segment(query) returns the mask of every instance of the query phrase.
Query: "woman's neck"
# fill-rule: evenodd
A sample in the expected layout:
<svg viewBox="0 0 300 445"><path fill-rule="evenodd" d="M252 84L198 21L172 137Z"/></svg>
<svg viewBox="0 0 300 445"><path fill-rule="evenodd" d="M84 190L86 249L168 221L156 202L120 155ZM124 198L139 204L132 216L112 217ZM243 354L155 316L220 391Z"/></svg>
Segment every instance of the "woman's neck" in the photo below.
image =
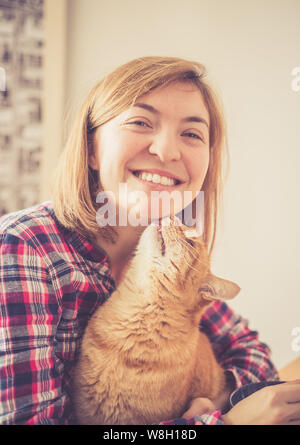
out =
<svg viewBox="0 0 300 445"><path fill-rule="evenodd" d="M109 258L111 265L111 274L117 286L120 282L125 269L133 255L136 247L142 234L146 227L142 226L132 227L134 226L118 226L113 228L117 234L117 240L115 244L109 242L105 240L99 235L96 242L98 246L105 250Z"/></svg>

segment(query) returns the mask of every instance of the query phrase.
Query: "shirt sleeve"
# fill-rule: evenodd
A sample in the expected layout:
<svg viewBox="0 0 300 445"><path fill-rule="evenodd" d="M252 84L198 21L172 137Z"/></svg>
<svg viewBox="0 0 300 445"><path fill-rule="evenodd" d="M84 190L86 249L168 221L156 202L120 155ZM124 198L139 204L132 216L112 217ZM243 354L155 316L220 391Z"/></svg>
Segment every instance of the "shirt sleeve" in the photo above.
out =
<svg viewBox="0 0 300 445"><path fill-rule="evenodd" d="M205 313L200 324L200 328L208 337L211 343L218 361L225 370L232 373L237 387L256 382L268 380L279 380L278 373L271 360L271 350L265 343L261 342L257 331L249 329L247 320L236 314L233 311L228 305L222 302L217 302L210 306Z"/></svg>
<svg viewBox="0 0 300 445"><path fill-rule="evenodd" d="M61 366L55 354L54 337L59 315L59 307L46 266L42 258L34 248L17 236L7 233L0 235L0 390L0 424L67 424L66 410L68 403L68 398L62 389L62 373Z"/></svg>
<svg viewBox="0 0 300 445"><path fill-rule="evenodd" d="M271 351L268 346L260 341L257 332L249 329L247 320L234 313L232 309L226 304L222 302L217 302L210 305L203 315L200 324L200 330L207 335L212 345L217 360L226 372L231 374L234 379L235 384L235 388L251 383L268 380L279 380L278 373L273 364L270 358ZM224 425L221 410L215 410L202 415L187 419L180 418L161 422L160 424L176 424L211 425Z"/></svg>

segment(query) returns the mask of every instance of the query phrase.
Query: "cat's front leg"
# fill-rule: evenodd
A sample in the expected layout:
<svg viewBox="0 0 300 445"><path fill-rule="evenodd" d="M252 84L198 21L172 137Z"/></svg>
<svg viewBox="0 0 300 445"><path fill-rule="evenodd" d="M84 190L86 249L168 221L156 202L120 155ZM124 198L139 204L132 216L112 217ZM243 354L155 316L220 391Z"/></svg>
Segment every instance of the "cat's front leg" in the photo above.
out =
<svg viewBox="0 0 300 445"><path fill-rule="evenodd" d="M210 399L211 400L217 399L224 390L226 383L225 373L223 369L217 361L210 343L206 335L200 332L199 333L198 345L195 351L196 357L195 362L194 377L191 383L190 390L190 399L201 397Z"/></svg>

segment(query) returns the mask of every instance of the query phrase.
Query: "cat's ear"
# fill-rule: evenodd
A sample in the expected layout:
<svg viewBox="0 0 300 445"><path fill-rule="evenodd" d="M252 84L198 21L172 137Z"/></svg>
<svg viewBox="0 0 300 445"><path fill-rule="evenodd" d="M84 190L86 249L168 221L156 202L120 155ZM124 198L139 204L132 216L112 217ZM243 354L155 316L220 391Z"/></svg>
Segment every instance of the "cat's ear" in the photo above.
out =
<svg viewBox="0 0 300 445"><path fill-rule="evenodd" d="M229 300L235 297L239 292L240 288L237 284L233 282L216 276L212 274L209 274L201 286L198 291L202 296L204 298L210 300Z"/></svg>
<svg viewBox="0 0 300 445"><path fill-rule="evenodd" d="M185 236L187 239L200 238L203 234L194 227L190 228L192 229L186 230L185 231Z"/></svg>

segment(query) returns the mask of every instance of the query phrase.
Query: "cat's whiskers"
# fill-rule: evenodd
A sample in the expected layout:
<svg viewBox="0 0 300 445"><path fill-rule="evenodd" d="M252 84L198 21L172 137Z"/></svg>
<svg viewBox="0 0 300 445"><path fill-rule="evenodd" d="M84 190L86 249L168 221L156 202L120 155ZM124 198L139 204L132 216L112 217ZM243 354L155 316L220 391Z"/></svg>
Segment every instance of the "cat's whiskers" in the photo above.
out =
<svg viewBox="0 0 300 445"><path fill-rule="evenodd" d="M193 267L193 265L189 263L187 259L184 257L183 257L185 264L191 269L192 269L197 272L200 272L200 269L198 268ZM197 261L203 264L204 266L208 265L203 261ZM187 247L183 245L179 239L178 241L183 247ZM192 256L196 259L198 257L195 255ZM190 245L187 246L190 247Z"/></svg>
<svg viewBox="0 0 300 445"><path fill-rule="evenodd" d="M185 240L187 239L182 239L177 227L172 225L168 227L169 237L174 240L173 241L174 243L178 243L183 249L184 250L188 249L190 258L196 260L197 260L198 265L199 263L206 267L207 267L207 262L203 261L204 260L199 259L199 253L197 249L192 245ZM201 272L199 268L195 268L187 259L185 255L184 254L183 258L186 265L190 268L197 272ZM161 265L163 268L163 262L158 261L161 258L157 258L158 262L157 260L155 263ZM163 231L162 234L163 236ZM167 242L166 245L168 244Z"/></svg>
<svg viewBox="0 0 300 445"><path fill-rule="evenodd" d="M199 259L199 255L196 248L195 247L190 245L187 241L178 239L178 243L182 245L181 246L188 249L191 256L193 256L194 259L198 259L198 262L204 264L202 265L207 265L207 263L206 262Z"/></svg>

